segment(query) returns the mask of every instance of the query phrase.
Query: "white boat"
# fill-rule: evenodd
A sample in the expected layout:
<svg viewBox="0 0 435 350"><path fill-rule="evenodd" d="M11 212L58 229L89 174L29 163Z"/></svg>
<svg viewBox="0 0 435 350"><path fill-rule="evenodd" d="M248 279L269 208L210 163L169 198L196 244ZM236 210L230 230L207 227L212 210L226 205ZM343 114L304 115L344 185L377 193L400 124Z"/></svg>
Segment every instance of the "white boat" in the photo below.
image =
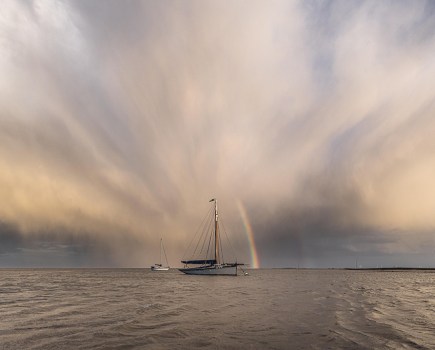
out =
<svg viewBox="0 0 435 350"><path fill-rule="evenodd" d="M171 268L168 266L161 266L160 264L156 264L152 266L151 265L151 270L154 271L167 271Z"/></svg>
<svg viewBox="0 0 435 350"><path fill-rule="evenodd" d="M170 269L167 258L165 250L163 245L162 238L160 240L160 263L152 265L151 268L152 271L167 271ZM167 266L163 266L162 263L162 250L163 250Z"/></svg>
<svg viewBox="0 0 435 350"><path fill-rule="evenodd" d="M242 264L236 262L230 263L224 262L221 246L219 220L217 200L212 198L209 202L214 202L214 210L210 210L211 217L209 222L203 221L203 224L205 222L204 228L191 259L180 261L184 264L184 268L178 269L183 273L191 275L218 275L237 276L238 270L238 266ZM199 246L200 248L203 258L195 258L196 251ZM196 265L192 267L189 265Z"/></svg>

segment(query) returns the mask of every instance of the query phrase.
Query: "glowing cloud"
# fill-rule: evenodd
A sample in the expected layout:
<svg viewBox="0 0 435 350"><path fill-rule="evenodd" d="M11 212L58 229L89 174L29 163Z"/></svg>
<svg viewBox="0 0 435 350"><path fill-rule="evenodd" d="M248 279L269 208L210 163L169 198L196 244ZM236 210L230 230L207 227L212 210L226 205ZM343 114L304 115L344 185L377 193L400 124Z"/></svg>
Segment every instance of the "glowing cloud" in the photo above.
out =
<svg viewBox="0 0 435 350"><path fill-rule="evenodd" d="M241 198L228 220L235 223L241 215L251 249L252 267L260 266L253 238L261 248L261 266L296 266L300 260L306 266L354 266L355 251L374 255L413 254L405 263L427 251L427 261L433 264L435 213L435 96L433 85L435 78L435 1L272 1L231 1L187 1L174 6L173 2L23 1L3 0L0 17L0 193L0 266L13 266L31 255L23 247L41 252L35 265L59 265L44 252L56 251L73 265L148 266L157 259L160 233L167 233L167 252L176 262L183 253L210 193L216 194L223 202ZM249 212L251 223L242 203L249 203Z"/></svg>

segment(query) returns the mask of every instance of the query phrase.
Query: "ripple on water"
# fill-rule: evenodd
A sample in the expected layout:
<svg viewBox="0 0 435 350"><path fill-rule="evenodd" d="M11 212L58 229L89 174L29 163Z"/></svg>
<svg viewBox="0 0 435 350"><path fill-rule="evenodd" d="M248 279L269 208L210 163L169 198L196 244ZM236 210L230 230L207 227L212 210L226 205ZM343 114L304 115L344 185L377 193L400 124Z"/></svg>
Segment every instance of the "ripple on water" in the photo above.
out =
<svg viewBox="0 0 435 350"><path fill-rule="evenodd" d="M254 270L249 277L223 278L206 278L199 276L187 276L175 271L163 274L154 274L141 269L123 270L2 270L0 310L0 337L4 349L96 349L115 348L188 349L205 347L237 349L338 348L435 348L433 317L435 306L434 274L398 274L335 270Z"/></svg>

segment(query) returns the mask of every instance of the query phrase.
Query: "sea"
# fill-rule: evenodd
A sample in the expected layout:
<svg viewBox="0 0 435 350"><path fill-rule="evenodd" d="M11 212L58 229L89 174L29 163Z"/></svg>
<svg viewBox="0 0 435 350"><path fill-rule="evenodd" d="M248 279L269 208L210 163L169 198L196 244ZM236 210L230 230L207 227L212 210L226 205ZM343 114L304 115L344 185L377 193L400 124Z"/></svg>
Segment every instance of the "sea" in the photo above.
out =
<svg viewBox="0 0 435 350"><path fill-rule="evenodd" d="M235 277L219 276L187 276L174 269L167 272L153 272L148 269L0 269L0 349L435 349L435 273L431 271L268 269L247 270L248 274Z"/></svg>

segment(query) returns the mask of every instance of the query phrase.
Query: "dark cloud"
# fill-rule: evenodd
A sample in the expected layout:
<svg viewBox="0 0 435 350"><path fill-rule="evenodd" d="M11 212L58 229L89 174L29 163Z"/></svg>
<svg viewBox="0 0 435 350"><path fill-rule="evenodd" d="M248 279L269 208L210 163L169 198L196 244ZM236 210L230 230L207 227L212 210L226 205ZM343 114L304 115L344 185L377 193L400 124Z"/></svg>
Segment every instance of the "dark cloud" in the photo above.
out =
<svg viewBox="0 0 435 350"><path fill-rule="evenodd" d="M0 222L0 235L1 239L0 252L1 255L7 254L16 253L18 248L22 242L22 238L17 229L16 229L11 226L4 223Z"/></svg>
<svg viewBox="0 0 435 350"><path fill-rule="evenodd" d="M430 266L435 252L435 244L432 231L404 231L400 229L387 230L354 220L350 211L355 210L350 203L347 208L333 207L331 201L330 206L316 207L283 207L274 213L260 214L258 206L254 212L252 223L255 232L259 234L256 241L260 252L260 259L266 267L283 267L287 266L296 267L354 267L356 262L360 265L366 267L407 265L412 266Z"/></svg>
<svg viewBox="0 0 435 350"><path fill-rule="evenodd" d="M1 222L0 229L0 263L2 267L109 267L113 266L132 267L124 257L131 255L135 256L143 254L140 244L134 237L128 236L123 237L118 235L109 240L107 236L102 237L91 233L81 232L72 232L65 228L58 231L42 230L23 235L17 227Z"/></svg>

